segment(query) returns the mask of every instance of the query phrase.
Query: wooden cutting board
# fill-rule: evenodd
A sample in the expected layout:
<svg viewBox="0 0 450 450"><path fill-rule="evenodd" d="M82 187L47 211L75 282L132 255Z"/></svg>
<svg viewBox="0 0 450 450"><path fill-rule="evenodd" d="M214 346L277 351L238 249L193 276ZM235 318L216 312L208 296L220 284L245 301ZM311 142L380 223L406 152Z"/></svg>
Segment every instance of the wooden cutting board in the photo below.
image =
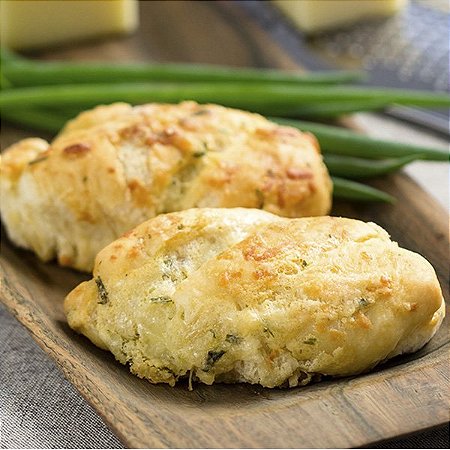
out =
<svg viewBox="0 0 450 450"><path fill-rule="evenodd" d="M448 360L450 344L448 315L438 334L427 346L415 354L396 358L367 375L323 382L302 388L272 390L248 385L196 385L191 393L185 384L172 388L148 383L133 376L108 353L97 348L83 337L77 335L67 326L62 309L62 300L68 292L88 276L51 264L42 264L31 253L15 248L3 234L0 262L1 299L41 346L59 365L67 377L128 447L241 447L303 447L340 448L370 445L379 441L434 427L447 422L450 403L448 398L449 384ZM293 59L268 39L266 33L249 19L236 14L235 6L212 2L142 2L142 26L140 32L132 37L40 54L40 58L110 59L146 59L208 62L235 65L262 65L294 67ZM376 222L387 230L400 245L423 255L435 266L448 303L449 259L448 216L439 205L403 173L372 182L398 198L397 205L364 205L336 202L332 214ZM5 126L2 131L2 148L30 133Z"/></svg>

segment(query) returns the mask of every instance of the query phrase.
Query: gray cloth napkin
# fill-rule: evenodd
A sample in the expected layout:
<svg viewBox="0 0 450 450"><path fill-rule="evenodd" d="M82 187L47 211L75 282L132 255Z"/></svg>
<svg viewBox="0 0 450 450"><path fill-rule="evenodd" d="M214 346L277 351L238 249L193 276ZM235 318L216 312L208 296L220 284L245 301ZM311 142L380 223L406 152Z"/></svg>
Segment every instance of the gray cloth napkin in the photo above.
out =
<svg viewBox="0 0 450 450"><path fill-rule="evenodd" d="M36 344L23 326L0 304L0 415L1 421L0 434L0 448L124 448L120 442L78 392L63 376L55 364ZM385 442L371 448L448 448L449 438L448 427L441 427L436 430L420 434L404 439Z"/></svg>
<svg viewBox="0 0 450 450"><path fill-rule="evenodd" d="M55 364L37 345L23 326L0 304L0 378L1 438L0 436L1 448L124 448L119 441L77 391L64 377Z"/></svg>

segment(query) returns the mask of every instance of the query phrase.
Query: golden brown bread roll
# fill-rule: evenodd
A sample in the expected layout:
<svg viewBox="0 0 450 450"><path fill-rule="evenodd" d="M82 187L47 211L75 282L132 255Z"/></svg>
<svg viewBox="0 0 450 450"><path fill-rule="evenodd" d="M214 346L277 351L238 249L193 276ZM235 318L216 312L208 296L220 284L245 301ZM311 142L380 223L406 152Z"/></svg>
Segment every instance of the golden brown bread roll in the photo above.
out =
<svg viewBox="0 0 450 450"><path fill-rule="evenodd" d="M103 349L109 349L121 363L129 363L132 372L155 383L163 382L172 385L182 376L209 384L220 381L258 383L267 387L306 384L316 375L346 376L360 373L393 356L419 349L433 336L444 316L444 301L434 270L422 256L401 248L377 225L349 219L327 217L294 219L281 218L263 211L237 208L233 209L195 209L159 216L142 224L125 236L110 244L98 254L92 280L82 283L69 294L64 303L69 325Z"/></svg>
<svg viewBox="0 0 450 450"><path fill-rule="evenodd" d="M199 105L193 102L185 102L178 105L151 104L135 107L125 104L102 106L83 113L69 123L51 144L39 139L25 139L5 152L1 166L1 215L9 235L17 245L34 250L43 261L57 257L60 264L83 270L91 270L96 253L124 232L157 214L197 207L245 207L260 208L288 217L323 215L330 211L332 185L315 139L292 128L279 126L258 115L214 105Z"/></svg>

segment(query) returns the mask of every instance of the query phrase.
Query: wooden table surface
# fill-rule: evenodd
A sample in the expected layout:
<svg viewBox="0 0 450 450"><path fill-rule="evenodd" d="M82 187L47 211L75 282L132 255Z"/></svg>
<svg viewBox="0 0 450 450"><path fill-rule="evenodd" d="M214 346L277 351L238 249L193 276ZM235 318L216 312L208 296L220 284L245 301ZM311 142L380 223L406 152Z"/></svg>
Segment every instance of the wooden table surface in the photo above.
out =
<svg viewBox="0 0 450 450"><path fill-rule="evenodd" d="M184 390L150 386L131 376L124 370L117 371L115 362L79 338L74 338L62 323L63 317L57 300L82 277L51 265L40 264L29 254L18 251L7 241L3 247L0 270L2 277L2 299L16 316L31 332L41 346L46 348L64 372L128 446L235 447L292 446L343 447L360 446L435 426L448 420L448 401L439 393L448 387L447 357L449 348L448 321L430 345L415 355L399 358L372 374L354 379L347 379L290 391L260 390L245 386L198 387L192 396ZM142 20L139 32L127 38L115 38L97 43L91 42L33 55L43 59L105 60L150 60L180 62L185 61L244 66L295 68L297 59L283 50L249 17L245 16L233 2L141 2ZM404 173L372 181L375 185L397 196L400 201L395 205L364 205L336 202L332 214L375 221L385 228L403 246L426 256L437 270L442 286L448 284L448 215L441 206ZM439 145L447 145L442 140L386 119L363 115L352 119L353 125L373 135L395 134L403 139L430 140ZM2 131L2 149L19 138L34 133L10 127ZM191 430L191 436L172 435L169 429L177 424ZM308 417L307 429L302 430L299 424L301 416ZM435 169L445 175L445 163ZM240 416L236 419L231 412L238 407ZM167 416L157 416L162 410Z"/></svg>

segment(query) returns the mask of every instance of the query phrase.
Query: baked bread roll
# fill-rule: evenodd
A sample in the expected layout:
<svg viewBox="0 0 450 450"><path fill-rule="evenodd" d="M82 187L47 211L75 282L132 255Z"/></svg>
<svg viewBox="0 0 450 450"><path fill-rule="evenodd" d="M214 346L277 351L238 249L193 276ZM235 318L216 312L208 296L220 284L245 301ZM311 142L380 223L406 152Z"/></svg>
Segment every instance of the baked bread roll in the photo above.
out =
<svg viewBox="0 0 450 450"><path fill-rule="evenodd" d="M92 280L80 284L65 299L65 310L70 327L86 336L99 347L110 350L121 363L128 363L133 373L154 383L175 384L178 379L186 377L208 384L215 382L237 382L258 383L266 387L303 385L321 375L342 376L358 374L393 356L419 349L433 336L444 316L444 301L434 270L422 256L401 248L377 225L349 219L328 217L293 219L282 218L263 211L237 208L233 209L195 209L159 216L142 224L101 251L97 257Z"/></svg>
<svg viewBox="0 0 450 450"><path fill-rule="evenodd" d="M158 214L196 207L243 207L260 208L287 217L326 215L330 210L332 185L315 138L290 127L279 126L258 115L214 105L202 105L192 102L185 102L178 105L152 104L135 107L125 104L102 106L81 114L67 125L51 144L41 139L26 139L11 147L4 155L1 167L1 215L10 237L17 245L31 249L43 260L57 259L60 264L82 270L91 270L97 252L129 229Z"/></svg>

